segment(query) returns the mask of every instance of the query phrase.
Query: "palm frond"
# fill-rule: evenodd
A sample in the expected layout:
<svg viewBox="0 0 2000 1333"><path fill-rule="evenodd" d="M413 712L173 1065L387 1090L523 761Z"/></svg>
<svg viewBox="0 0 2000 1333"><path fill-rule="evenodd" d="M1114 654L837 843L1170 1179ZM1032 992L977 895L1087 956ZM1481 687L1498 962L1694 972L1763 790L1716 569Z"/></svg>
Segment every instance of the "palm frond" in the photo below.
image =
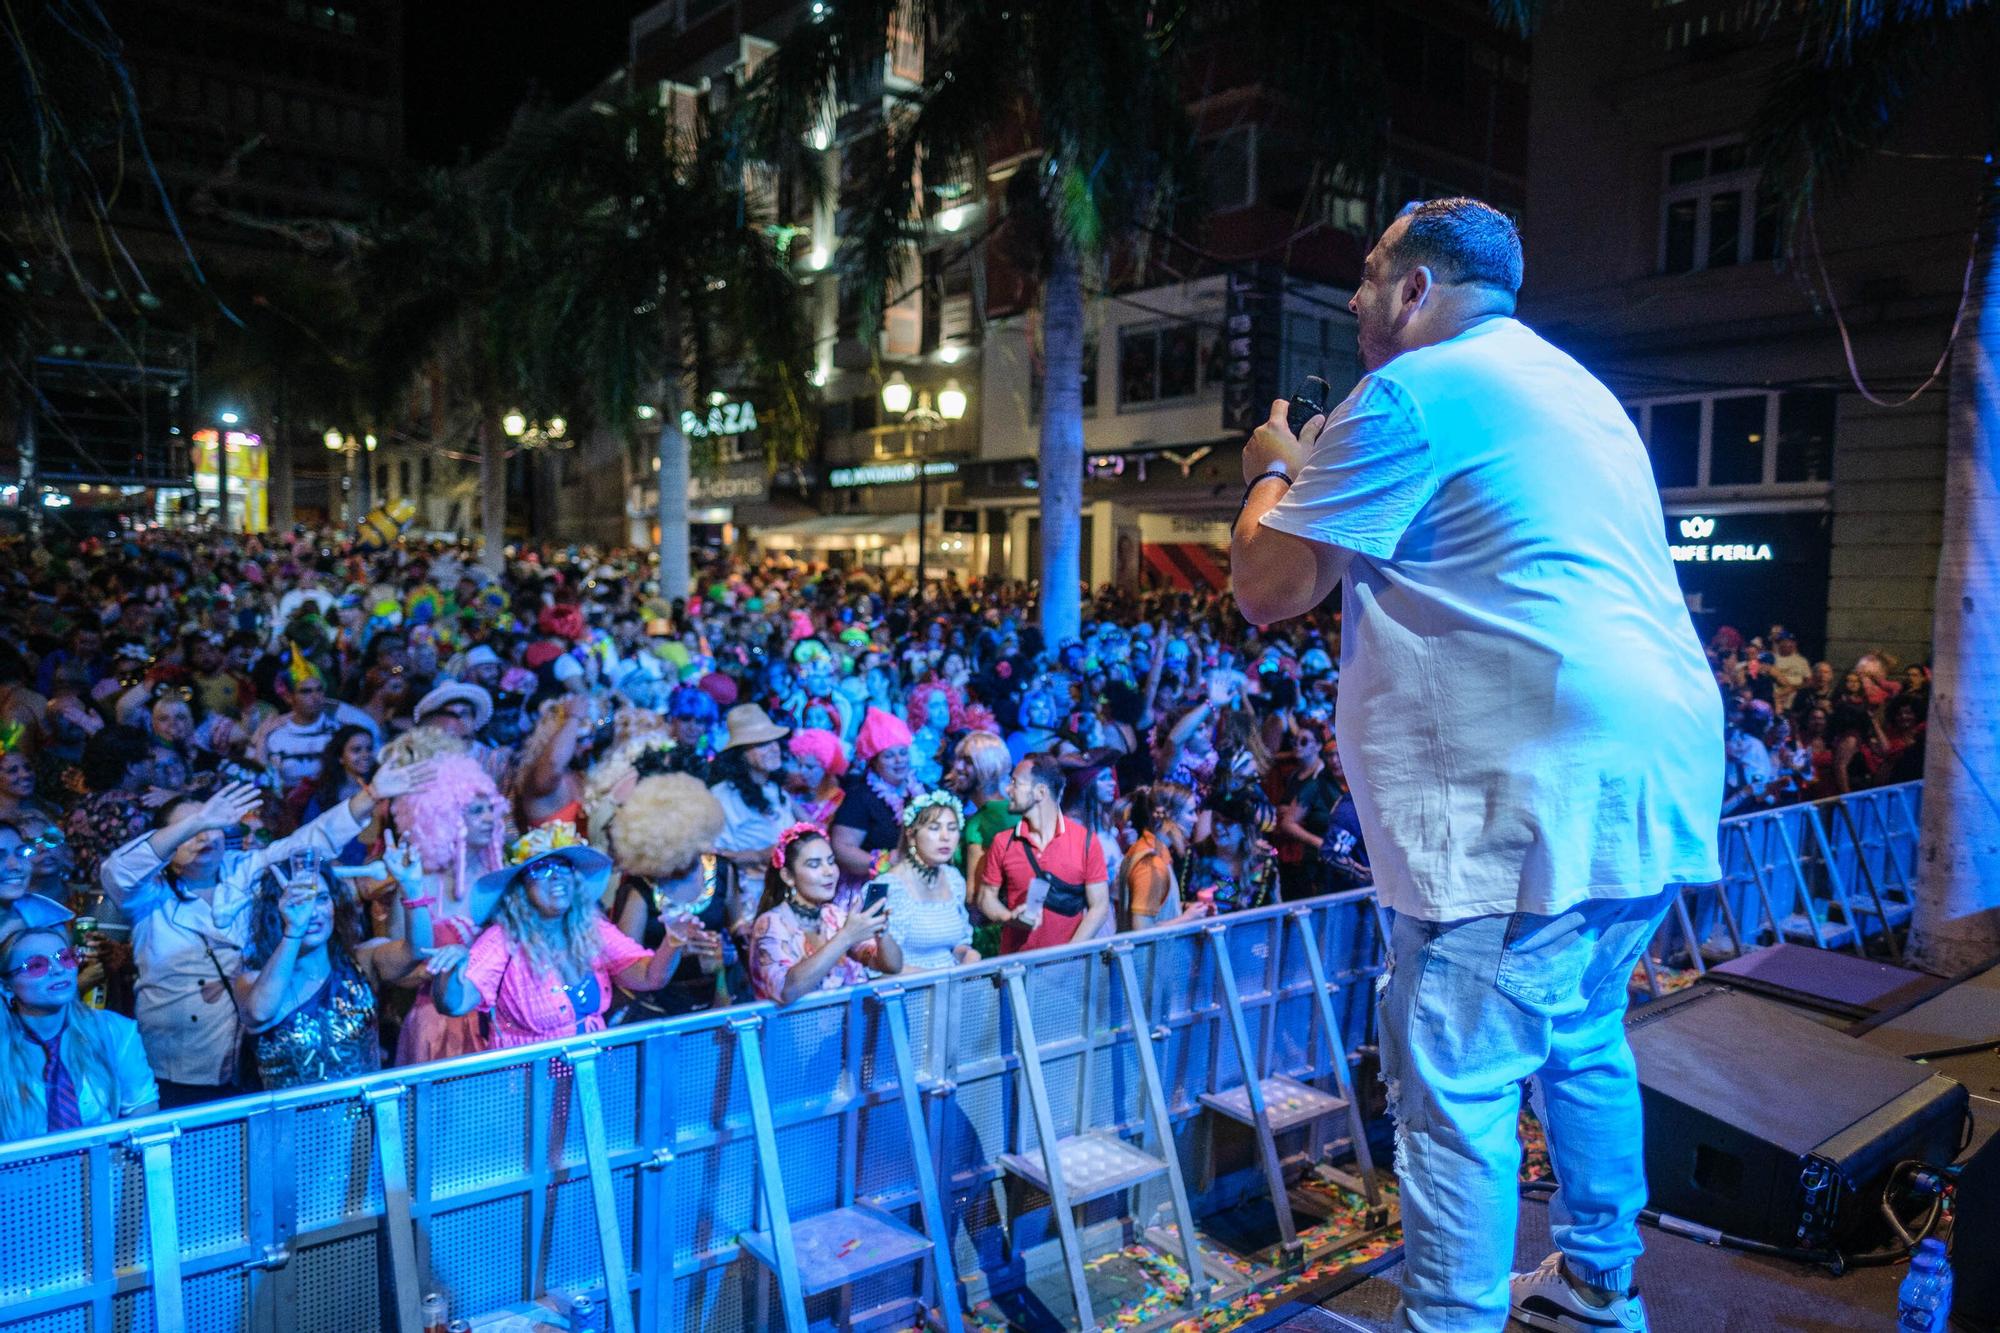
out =
<svg viewBox="0 0 2000 1333"><path fill-rule="evenodd" d="M1855 7L1829 3L1808 8L1827 11L1821 20L1807 19L1807 29L1819 31L1817 39L1803 40L1796 54L1773 73L1748 135L1751 155L1763 168L1762 197L1783 201L1788 229L1796 226L1821 190L1842 178L1893 129L1908 102L1930 84L1953 55L1945 27L1931 20L1860 23L1849 18L1838 21L1832 11ZM1911 8L1944 8L1944 0Z"/></svg>

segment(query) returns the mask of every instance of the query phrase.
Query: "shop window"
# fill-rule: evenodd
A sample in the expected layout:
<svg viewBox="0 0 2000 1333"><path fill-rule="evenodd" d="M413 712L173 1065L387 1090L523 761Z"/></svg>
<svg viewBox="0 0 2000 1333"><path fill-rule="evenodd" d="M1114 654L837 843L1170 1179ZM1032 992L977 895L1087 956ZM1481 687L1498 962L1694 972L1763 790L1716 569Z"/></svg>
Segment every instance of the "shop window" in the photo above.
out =
<svg viewBox="0 0 2000 1333"><path fill-rule="evenodd" d="M1647 448L1660 489L1664 491L1825 484L1831 479L1835 402L1830 390L1772 392L1735 392L1685 396L1626 405Z"/></svg>
<svg viewBox="0 0 2000 1333"><path fill-rule="evenodd" d="M1187 400L1197 397L1201 387L1201 336L1199 326L1191 321L1178 321L1168 324L1119 330L1119 406L1124 407Z"/></svg>
<svg viewBox="0 0 2000 1333"><path fill-rule="evenodd" d="M1780 227L1775 201L1760 200L1757 188L1759 172L1748 160L1742 140L1731 140L1679 148L1668 153L1664 162L1659 263L1662 273L1682 273L1775 258L1779 251Z"/></svg>

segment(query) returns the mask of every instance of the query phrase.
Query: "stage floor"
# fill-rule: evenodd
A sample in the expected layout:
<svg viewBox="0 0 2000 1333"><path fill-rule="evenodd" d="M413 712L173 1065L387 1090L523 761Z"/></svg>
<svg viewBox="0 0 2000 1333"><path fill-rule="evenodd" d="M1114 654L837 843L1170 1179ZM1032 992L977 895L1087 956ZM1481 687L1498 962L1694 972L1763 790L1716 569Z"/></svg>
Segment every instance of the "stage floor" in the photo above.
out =
<svg viewBox="0 0 2000 1333"><path fill-rule="evenodd" d="M1905 1270L1901 1265L1852 1271L1838 1279L1821 1270L1707 1246L1647 1227L1645 1235L1647 1250L1638 1265L1638 1284L1646 1299L1650 1324L1655 1333L1825 1333L1892 1328L1895 1322L1896 1294ZM1400 1261L1314 1305L1298 1299L1243 1327L1254 1333L1372 1333L1388 1329L1397 1303ZM1523 1200L1517 1236L1517 1269L1537 1265L1554 1248L1549 1233L1550 1204L1535 1196ZM1507 1333L1526 1333L1524 1325L1510 1322Z"/></svg>

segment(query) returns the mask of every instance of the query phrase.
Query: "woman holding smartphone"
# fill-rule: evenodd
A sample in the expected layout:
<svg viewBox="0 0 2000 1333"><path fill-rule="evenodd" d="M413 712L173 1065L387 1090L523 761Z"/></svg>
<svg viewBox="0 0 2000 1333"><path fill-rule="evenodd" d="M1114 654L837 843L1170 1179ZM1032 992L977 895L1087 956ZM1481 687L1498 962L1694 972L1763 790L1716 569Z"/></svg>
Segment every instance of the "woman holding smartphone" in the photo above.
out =
<svg viewBox="0 0 2000 1333"><path fill-rule="evenodd" d="M817 991L867 982L870 971L893 974L903 970L902 947L887 929L891 914L883 896L865 894L851 912L834 901L841 873L830 838L820 826L800 823L780 833L772 858L775 874L768 877L749 941L749 969L756 998L786 1003Z"/></svg>

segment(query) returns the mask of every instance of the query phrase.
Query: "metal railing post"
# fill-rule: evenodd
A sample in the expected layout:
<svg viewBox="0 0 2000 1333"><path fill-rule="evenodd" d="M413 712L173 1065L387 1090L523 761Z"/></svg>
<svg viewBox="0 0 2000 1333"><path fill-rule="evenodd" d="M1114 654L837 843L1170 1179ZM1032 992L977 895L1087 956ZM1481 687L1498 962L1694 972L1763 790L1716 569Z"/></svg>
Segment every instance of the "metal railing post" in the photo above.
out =
<svg viewBox="0 0 2000 1333"><path fill-rule="evenodd" d="M1097 1328L1083 1266L1083 1256L1060 1153L1061 1140L1054 1123L1024 984L1025 967L1017 962L1004 969L1003 978L1011 1012L1015 1020L1015 1036L1022 1068L1029 1087L1030 1101L1046 1175L1046 1188L1057 1225L1067 1273L1082 1332L1087 1333Z"/></svg>
<svg viewBox="0 0 2000 1333"><path fill-rule="evenodd" d="M930 1265L941 1323L947 1330L957 1330L961 1324L957 1278L950 1247L950 1222L944 1211L917 1078L904 1001L905 987L891 984L876 990L889 1026L898 1083L898 1095L906 1121L927 1236L931 1239Z"/></svg>
<svg viewBox="0 0 2000 1333"><path fill-rule="evenodd" d="M794 1247L792 1223L787 1204L773 1117L762 1058L759 1033L764 1020L758 1013L735 1015L728 1021L741 1049L759 1167L760 1193L768 1210L768 1218L784 1320L789 1333L806 1333L807 1325L801 1277Z"/></svg>
<svg viewBox="0 0 2000 1333"><path fill-rule="evenodd" d="M582 1112L586 1162L597 1224L598 1238L612 1333L634 1333L629 1276L602 1106L598 1064L601 1053L594 1045L570 1053L576 1104Z"/></svg>
<svg viewBox="0 0 2000 1333"><path fill-rule="evenodd" d="M362 1100L369 1108L374 1131L374 1146L382 1177L385 1227L397 1326L401 1333L420 1333L420 1286L411 1203L411 1190L403 1131L403 1085L364 1089Z"/></svg>
<svg viewBox="0 0 2000 1333"><path fill-rule="evenodd" d="M155 1327L161 1333L184 1333L186 1326L179 1245L172 1147L182 1132L177 1124L132 1135L128 1144L141 1159L145 1184L144 1208L150 1244L149 1276Z"/></svg>
<svg viewBox="0 0 2000 1333"><path fill-rule="evenodd" d="M1189 1282L1185 1300L1190 1309L1197 1308L1208 1285L1200 1258L1199 1243L1175 1144L1162 1081L1152 1047L1151 1018L1142 996L1132 956L1133 943L1122 939L1110 945L1110 953L1119 975L1133 1030L1134 1049L1140 1064L1149 1126L1168 1169L1167 1178Z"/></svg>

